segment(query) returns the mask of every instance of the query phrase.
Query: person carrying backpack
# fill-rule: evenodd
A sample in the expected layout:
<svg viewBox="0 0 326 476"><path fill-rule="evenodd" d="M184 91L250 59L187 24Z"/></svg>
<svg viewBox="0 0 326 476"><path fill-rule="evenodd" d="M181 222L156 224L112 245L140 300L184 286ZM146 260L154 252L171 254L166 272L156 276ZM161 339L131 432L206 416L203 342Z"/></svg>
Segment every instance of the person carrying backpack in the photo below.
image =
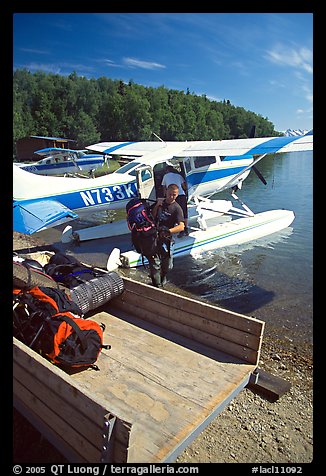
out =
<svg viewBox="0 0 326 476"><path fill-rule="evenodd" d="M156 224L151 212L150 206L145 199L137 198L133 198L126 204L126 216L128 228L131 232L131 240L135 249L142 257L143 266L144 264L144 258L149 258L157 253L158 231Z"/></svg>
<svg viewBox="0 0 326 476"><path fill-rule="evenodd" d="M185 226L183 231L177 237L189 236L188 221L187 193L187 184L184 178L179 171L174 168L172 164L167 166L167 171L163 177L162 182L163 189L165 196L167 188L170 184L176 184L178 187L178 195L176 201L181 207L183 211L184 218L184 222Z"/></svg>
<svg viewBox="0 0 326 476"><path fill-rule="evenodd" d="M158 237L158 248L157 253L153 256L147 257L149 264L151 280L154 287L163 287L167 281L166 276L169 270L173 269L173 239L171 235L181 233L184 229L184 218L182 209L176 201L178 194L178 186L175 184L170 184L167 188L165 198L159 198L152 209L152 214L157 224L159 236Z"/></svg>

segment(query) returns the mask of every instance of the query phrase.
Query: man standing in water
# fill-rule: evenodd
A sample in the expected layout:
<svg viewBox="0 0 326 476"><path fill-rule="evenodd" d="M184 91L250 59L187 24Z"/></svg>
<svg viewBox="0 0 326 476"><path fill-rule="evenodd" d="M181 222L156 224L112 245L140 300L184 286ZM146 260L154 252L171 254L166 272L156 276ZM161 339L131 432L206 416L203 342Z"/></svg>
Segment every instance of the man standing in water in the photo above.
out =
<svg viewBox="0 0 326 476"><path fill-rule="evenodd" d="M178 186L175 184L170 184L167 188L165 198L159 198L152 209L152 214L156 222L159 229L158 250L156 255L148 258L152 283L156 287L163 287L166 282L166 276L169 270L173 269L173 240L172 235L184 231L184 219L183 212L180 206L176 201L178 194Z"/></svg>
<svg viewBox="0 0 326 476"><path fill-rule="evenodd" d="M178 187L178 195L176 199L177 203L181 206L183 212L184 218L185 227L183 231L178 235L180 237L189 235L188 226L188 219L187 196L187 184L183 176L173 166L169 164L167 168L167 171L164 176L162 182L163 189L165 194L166 194L167 187L171 184L176 184Z"/></svg>

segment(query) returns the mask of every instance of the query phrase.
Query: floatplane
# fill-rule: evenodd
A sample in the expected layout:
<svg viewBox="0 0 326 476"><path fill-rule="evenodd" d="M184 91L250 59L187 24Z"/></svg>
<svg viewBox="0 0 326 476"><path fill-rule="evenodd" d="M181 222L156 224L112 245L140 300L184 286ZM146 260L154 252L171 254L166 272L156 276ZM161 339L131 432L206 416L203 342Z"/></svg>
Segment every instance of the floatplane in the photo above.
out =
<svg viewBox="0 0 326 476"><path fill-rule="evenodd" d="M34 153L44 158L29 164L15 164L26 171L36 174L43 175L50 175L85 174L92 176L97 169L103 166L107 159L106 155L100 154L92 154L87 150L77 150L52 147L53 148L46 148L35 151Z"/></svg>
<svg viewBox="0 0 326 476"><path fill-rule="evenodd" d="M100 210L115 210L124 208L130 199L137 196L153 202L162 195L161 181L166 169L167 163L173 164L185 178L188 186L189 236L175 239L174 256L193 255L209 250L231 245L244 243L274 233L290 226L295 217L292 210L271 210L255 214L236 194L251 170L255 171L261 180L265 181L255 165L268 154L313 150L313 131L305 135L300 137L276 137L239 139L214 141L170 142L159 141L147 142L104 142L88 146L87 149L114 157L119 156L129 157L130 161L113 173L97 178L41 177L14 166L14 200L13 204L14 222L14 231L30 234ZM69 224L62 233L61 241L67 243L73 240L81 241L116 236L129 233L125 219L78 230L73 230ZM120 253L118 247L113 252L117 263L130 268L143 264L140 255L132 250ZM212 195L225 190L231 190L231 200L212 200Z"/></svg>

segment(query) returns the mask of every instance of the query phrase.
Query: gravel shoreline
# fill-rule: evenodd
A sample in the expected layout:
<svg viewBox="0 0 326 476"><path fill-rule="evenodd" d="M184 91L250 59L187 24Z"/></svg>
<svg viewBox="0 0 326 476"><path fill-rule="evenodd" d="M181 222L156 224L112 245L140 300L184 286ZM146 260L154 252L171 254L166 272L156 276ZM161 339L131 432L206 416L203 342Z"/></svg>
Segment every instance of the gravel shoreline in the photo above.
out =
<svg viewBox="0 0 326 476"><path fill-rule="evenodd" d="M268 334L268 328L264 335L259 368L291 382L291 388L274 403L246 388L234 399L224 411L211 422L208 426L179 456L175 463L290 463L295 464L312 462L313 458L313 368L312 345L297 346L295 342L283 341ZM14 463L64 463L64 459L22 416L14 411ZM37 239L14 232L13 241L13 251L45 245Z"/></svg>

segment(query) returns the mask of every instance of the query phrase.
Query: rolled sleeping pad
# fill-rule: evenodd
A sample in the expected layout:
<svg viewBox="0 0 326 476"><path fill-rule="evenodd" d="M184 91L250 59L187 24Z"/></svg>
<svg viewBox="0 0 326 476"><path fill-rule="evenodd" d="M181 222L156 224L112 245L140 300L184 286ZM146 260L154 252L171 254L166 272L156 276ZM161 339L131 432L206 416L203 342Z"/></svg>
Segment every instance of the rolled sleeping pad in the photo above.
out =
<svg viewBox="0 0 326 476"><path fill-rule="evenodd" d="M122 278L117 272L111 271L113 272L106 273L101 276L92 279L75 287L70 290L70 297L80 308L84 314L103 305L115 297L121 294L124 290L124 283Z"/></svg>

